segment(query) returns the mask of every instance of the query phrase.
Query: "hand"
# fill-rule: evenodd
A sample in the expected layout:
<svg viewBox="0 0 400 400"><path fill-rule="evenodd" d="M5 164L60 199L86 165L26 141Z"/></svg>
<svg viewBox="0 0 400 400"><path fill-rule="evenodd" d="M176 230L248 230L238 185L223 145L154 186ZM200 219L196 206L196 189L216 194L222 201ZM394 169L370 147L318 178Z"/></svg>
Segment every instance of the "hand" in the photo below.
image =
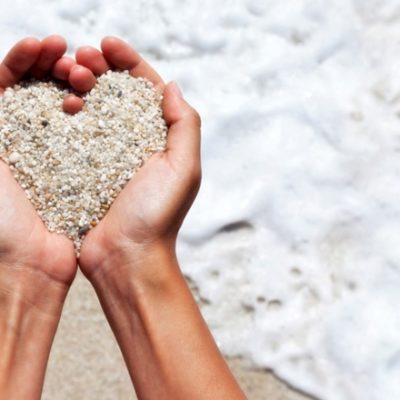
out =
<svg viewBox="0 0 400 400"><path fill-rule="evenodd" d="M76 271L76 260L74 255L72 243L65 237L48 232L22 190L12 176L8 168L4 163L0 162L0 263L11 265L18 264L44 272L49 278L68 284L72 281ZM63 56L67 47L64 39L60 36L52 35L42 41L32 38L26 38L15 45L0 65L0 94L4 93L5 89L16 84L22 79L27 77L42 78L51 73L53 77L63 80L77 90L83 92L89 90L94 86L96 78L90 70L82 66L77 65L73 59ZM75 100L79 98L75 96L66 101L64 108L76 108Z"/></svg>
<svg viewBox="0 0 400 400"><path fill-rule="evenodd" d="M0 398L24 400L39 399L49 352L67 292L76 272L76 259L73 245L66 237L48 232L23 191L14 179L9 169L4 163L0 161L0 355ZM94 77L90 71L62 57L66 50L65 40L58 36L51 36L41 41L31 38L25 39L16 44L0 65L0 95L8 87L14 85L22 78L31 76L40 78L48 74L53 70L56 76L70 81L77 88L84 88L86 78Z"/></svg>
<svg viewBox="0 0 400 400"><path fill-rule="evenodd" d="M201 172L200 163L200 119L196 111L183 99L175 83L165 86L158 74L132 49L118 38L108 37L103 40L101 46L102 52L90 47L79 48L76 54L76 59L79 64L88 68L96 75L101 75L111 68L129 70L133 77L144 77L152 81L158 90L163 91L164 99L162 105L165 119L169 127L167 146L165 151L153 155L135 175L120 194L100 224L90 232L84 242L81 250L80 265L84 273L89 277L98 270L120 263L124 258L135 257L153 247L162 246L173 252L177 234L182 222L194 199L199 188Z"/></svg>
<svg viewBox="0 0 400 400"><path fill-rule="evenodd" d="M46 275L49 279L67 284L71 282L75 273L76 263L72 243L65 237L47 231L47 230L23 191L14 179L9 169L4 163L0 161L0 264L11 266L23 266L19 273L23 273L24 268ZM6 88L13 85L26 76L43 77L50 72L66 50L65 40L57 36L50 36L41 42L32 38L28 38L21 41L10 51L0 66L0 93L3 93ZM0 274L4 275L4 267Z"/></svg>

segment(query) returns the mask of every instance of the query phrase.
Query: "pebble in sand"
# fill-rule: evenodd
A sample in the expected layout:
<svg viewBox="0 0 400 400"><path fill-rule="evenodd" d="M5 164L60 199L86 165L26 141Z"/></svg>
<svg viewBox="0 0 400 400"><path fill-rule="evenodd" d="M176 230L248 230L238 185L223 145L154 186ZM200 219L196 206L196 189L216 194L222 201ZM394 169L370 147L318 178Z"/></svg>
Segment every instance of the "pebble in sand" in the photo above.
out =
<svg viewBox="0 0 400 400"><path fill-rule="evenodd" d="M0 99L0 158L9 165L14 175L50 231L65 234L74 241L78 253L84 235L102 219L116 197L133 175L154 152L165 150L167 127L163 118L161 106L162 96L147 79L131 77L128 72L108 72L100 77L96 85L85 97L84 111L72 116L62 112L62 104L66 91L53 81L25 81L7 90Z"/></svg>

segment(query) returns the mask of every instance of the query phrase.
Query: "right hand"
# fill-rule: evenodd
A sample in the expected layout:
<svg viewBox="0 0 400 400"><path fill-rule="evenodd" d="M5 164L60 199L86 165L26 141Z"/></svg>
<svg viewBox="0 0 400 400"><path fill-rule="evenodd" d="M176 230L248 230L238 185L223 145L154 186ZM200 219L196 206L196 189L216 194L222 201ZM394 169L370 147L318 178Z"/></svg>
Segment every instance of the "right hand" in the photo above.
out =
<svg viewBox="0 0 400 400"><path fill-rule="evenodd" d="M169 128L166 151L154 154L134 176L117 198L104 218L88 235L84 241L81 251L80 264L82 270L89 279L99 269L103 270L140 257L156 248L162 247L173 254L178 231L199 189L201 178L200 155L200 119L198 114L183 98L176 84L172 83L165 86L158 74L132 49L125 42L109 36L102 41L102 52L90 47L81 48L77 52L76 57L78 64L84 65L97 75L103 74L110 68L129 70L132 76L146 78L152 81L158 90L163 91L163 113Z"/></svg>

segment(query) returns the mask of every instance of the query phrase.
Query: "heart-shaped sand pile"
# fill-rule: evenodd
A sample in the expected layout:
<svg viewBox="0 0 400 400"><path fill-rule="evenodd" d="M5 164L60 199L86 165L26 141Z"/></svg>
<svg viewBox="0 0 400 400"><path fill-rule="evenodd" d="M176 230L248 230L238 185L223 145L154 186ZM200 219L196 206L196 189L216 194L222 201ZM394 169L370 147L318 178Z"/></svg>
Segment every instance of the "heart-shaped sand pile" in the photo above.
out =
<svg viewBox="0 0 400 400"><path fill-rule="evenodd" d="M165 149L167 130L161 108L162 97L154 88L151 82L141 78L133 78L126 72L110 72L99 77L97 84L86 96L84 110L73 116L65 114L62 110L62 104L66 91L53 81L28 81L7 89L0 101L0 158L10 165L16 179L23 188L49 230L64 234L73 239L78 250L85 234L101 220L118 194L133 175L154 152Z"/></svg>

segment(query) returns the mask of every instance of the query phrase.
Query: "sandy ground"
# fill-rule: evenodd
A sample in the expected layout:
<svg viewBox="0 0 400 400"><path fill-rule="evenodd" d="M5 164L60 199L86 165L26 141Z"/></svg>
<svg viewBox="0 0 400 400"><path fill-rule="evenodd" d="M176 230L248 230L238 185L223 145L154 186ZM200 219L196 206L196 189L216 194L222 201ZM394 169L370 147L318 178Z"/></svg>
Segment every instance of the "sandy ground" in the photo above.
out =
<svg viewBox="0 0 400 400"><path fill-rule="evenodd" d="M52 351L46 380L43 400L88 400L134 399L132 387L121 356L111 331L105 319L93 290L88 282L79 274L69 294L65 307L63 316ZM247 360L238 358L228 360L233 370L250 400L272 399L277 400L306 400L307 398L290 389L276 378L268 371L256 368Z"/></svg>

